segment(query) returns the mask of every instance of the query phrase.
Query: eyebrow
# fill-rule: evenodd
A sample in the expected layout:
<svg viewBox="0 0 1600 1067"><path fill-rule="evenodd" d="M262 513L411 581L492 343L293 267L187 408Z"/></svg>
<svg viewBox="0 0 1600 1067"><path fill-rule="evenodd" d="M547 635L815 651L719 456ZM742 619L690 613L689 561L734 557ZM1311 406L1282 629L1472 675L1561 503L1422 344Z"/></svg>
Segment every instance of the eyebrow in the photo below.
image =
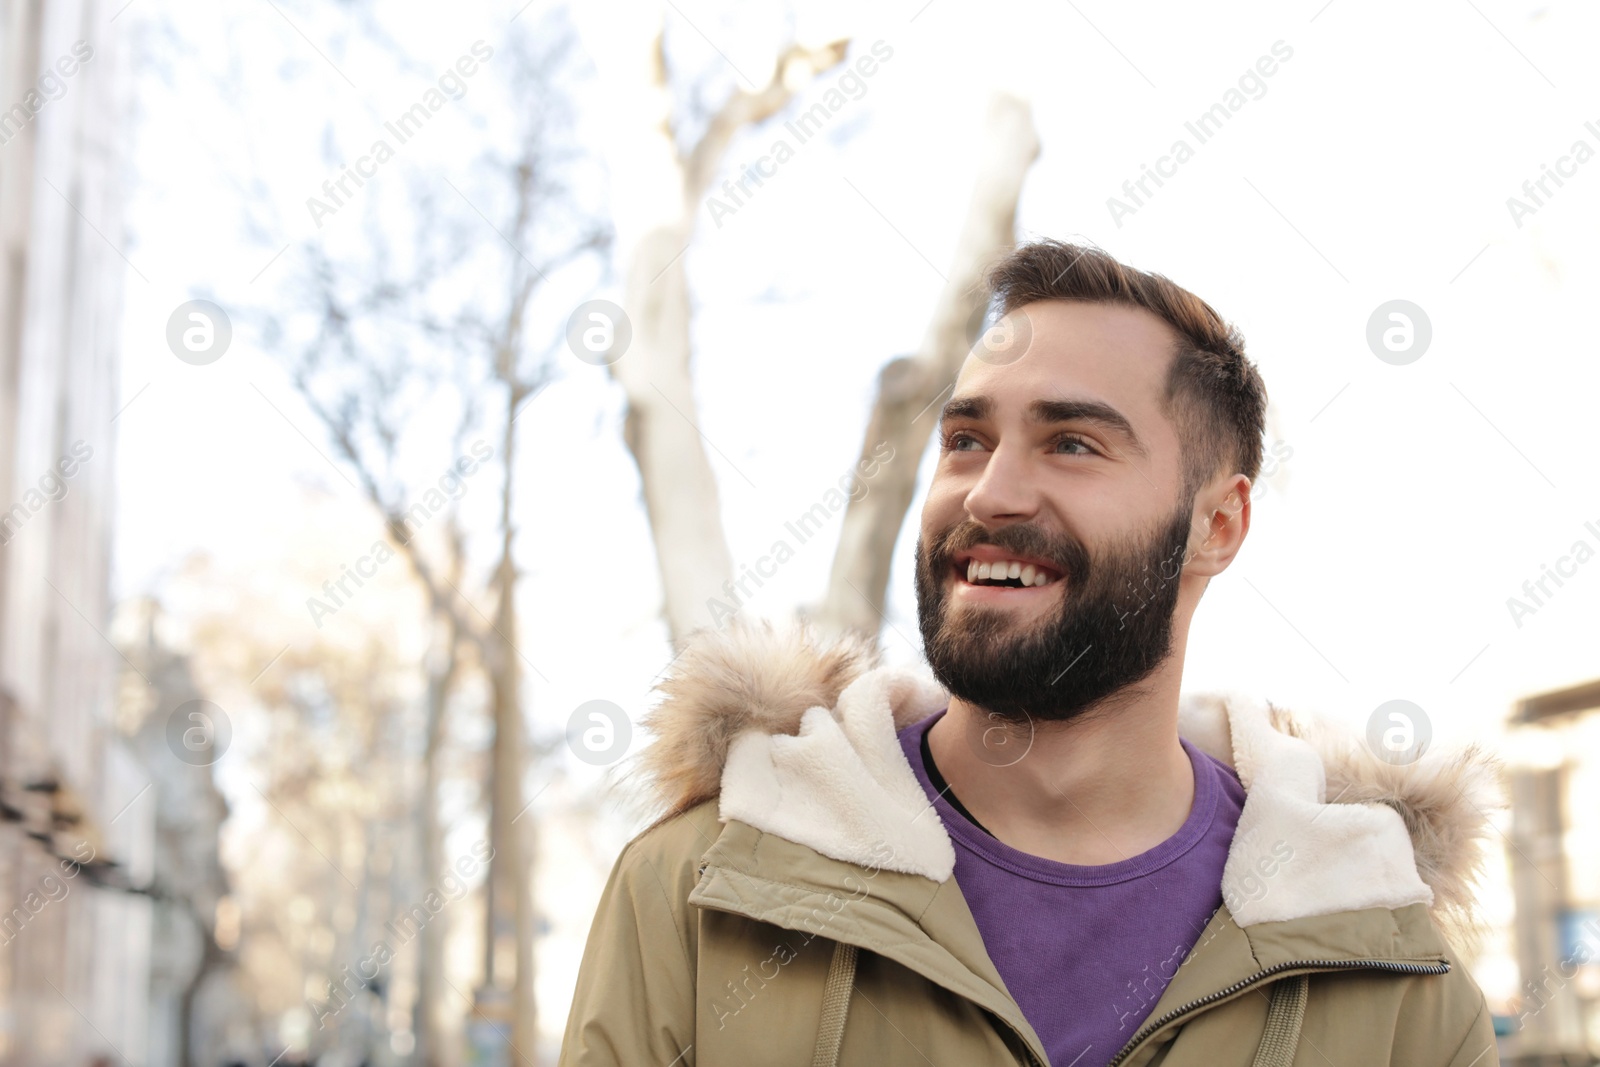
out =
<svg viewBox="0 0 1600 1067"><path fill-rule="evenodd" d="M1134 430L1130 421L1118 410L1103 402L1090 400L1061 400L1039 399L1028 405L1027 414L1028 422L1045 425L1069 422L1088 422L1097 424L1123 438L1130 450L1147 459L1150 452ZM953 398L941 409L940 424L959 419L982 421L989 418L994 406L992 399L987 394Z"/></svg>

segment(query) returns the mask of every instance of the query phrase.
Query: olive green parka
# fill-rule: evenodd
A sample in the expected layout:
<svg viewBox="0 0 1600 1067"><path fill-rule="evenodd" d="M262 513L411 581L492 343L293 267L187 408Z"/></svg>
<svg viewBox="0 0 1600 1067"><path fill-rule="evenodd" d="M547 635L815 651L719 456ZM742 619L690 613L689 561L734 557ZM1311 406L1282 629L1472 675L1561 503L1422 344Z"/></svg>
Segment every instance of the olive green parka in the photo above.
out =
<svg viewBox="0 0 1600 1067"><path fill-rule="evenodd" d="M895 731L945 706L949 697L924 669L879 666L875 652L853 638L821 643L807 629L736 626L695 636L658 687L665 695L647 722L657 737L641 760L665 815L627 845L611 872L591 929L563 1042L560 1067L750 1067L915 1067L984 1064L1055 1067L993 966L953 872L954 848L901 751ZM1492 1067L1499 1063L1489 1010L1456 948L1477 937L1471 892L1488 810L1499 804L1498 763L1476 747L1399 766L1379 761L1354 740L1296 719L1264 701L1230 694L1188 698L1180 709L1179 733L1238 772L1247 794L1220 886L1224 902L1186 956L1147 961L1143 978L1080 1007L1128 1020L1131 1037L1111 1061L1117 1067L1382 1067Z"/></svg>

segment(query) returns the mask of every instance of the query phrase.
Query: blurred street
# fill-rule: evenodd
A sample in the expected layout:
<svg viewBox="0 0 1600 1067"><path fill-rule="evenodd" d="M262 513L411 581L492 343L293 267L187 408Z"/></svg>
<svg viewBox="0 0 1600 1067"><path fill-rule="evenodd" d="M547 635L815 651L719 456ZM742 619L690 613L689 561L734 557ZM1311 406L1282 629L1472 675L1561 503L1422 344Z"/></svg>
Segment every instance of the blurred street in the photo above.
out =
<svg viewBox="0 0 1600 1067"><path fill-rule="evenodd" d="M1509 1066L1600 1063L1600 545L1600 494L1591 429L1600 362L1588 307L1600 282L1600 72L1583 47L1600 38L1600 9L1570 1L1388 9L1347 0L1200 8L926 0L871 4L304 0L16 0L0 12L0 1067L524 1067L555 1064L589 924L615 857L654 816L636 783L655 683L696 629L800 616L827 633L864 633L891 663L920 661L913 565L936 411L964 358L997 324L977 289L984 267L1018 241L1047 235L1095 245L1203 293L1243 332L1272 394L1249 543L1204 601L1185 665L1185 690L1255 692L1392 750L1483 746L1504 762L1504 791L1476 894L1482 933L1472 959Z"/></svg>

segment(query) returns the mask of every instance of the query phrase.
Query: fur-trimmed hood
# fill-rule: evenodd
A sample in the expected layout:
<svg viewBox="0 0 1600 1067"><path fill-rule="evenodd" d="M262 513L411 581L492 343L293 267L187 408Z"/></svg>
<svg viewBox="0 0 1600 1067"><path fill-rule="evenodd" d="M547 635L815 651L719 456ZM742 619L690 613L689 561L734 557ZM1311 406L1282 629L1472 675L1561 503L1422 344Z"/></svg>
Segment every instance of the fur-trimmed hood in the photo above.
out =
<svg viewBox="0 0 1600 1067"><path fill-rule="evenodd" d="M656 738L638 760L663 819L720 796L720 813L842 861L874 864L943 881L953 872L954 849L899 746L896 731L946 706L949 696L925 667L882 666L877 651L857 637L822 640L806 624L734 624L696 633L655 686L663 698L643 721ZM1499 761L1476 743L1450 753L1432 751L1402 767L1377 760L1358 739L1252 696L1214 693L1184 697L1179 714L1180 735L1236 770L1248 793L1223 875L1223 896L1239 926L1373 907L1426 903L1445 934L1459 946L1469 946L1482 934L1472 903L1490 811L1502 805ZM1276 869L1267 892L1258 892L1257 863L1287 841L1296 859Z"/></svg>

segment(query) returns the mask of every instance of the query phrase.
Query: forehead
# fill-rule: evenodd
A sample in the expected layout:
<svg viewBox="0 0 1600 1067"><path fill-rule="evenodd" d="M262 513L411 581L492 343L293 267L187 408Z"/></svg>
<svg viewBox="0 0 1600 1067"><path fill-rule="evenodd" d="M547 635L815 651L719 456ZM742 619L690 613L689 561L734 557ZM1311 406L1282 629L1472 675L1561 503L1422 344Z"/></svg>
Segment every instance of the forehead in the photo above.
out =
<svg viewBox="0 0 1600 1067"><path fill-rule="evenodd" d="M996 355L983 358L969 354L958 375L953 397L984 395L994 398L996 417L1021 411L1038 398L1100 401L1119 410L1147 442L1172 441L1175 448L1175 436L1160 408L1178 334L1166 323L1143 308L1079 301L1052 300L1029 304L1014 311L1010 317L1027 320L1010 333L1010 344L1023 350L1019 358L1011 348L999 348Z"/></svg>

